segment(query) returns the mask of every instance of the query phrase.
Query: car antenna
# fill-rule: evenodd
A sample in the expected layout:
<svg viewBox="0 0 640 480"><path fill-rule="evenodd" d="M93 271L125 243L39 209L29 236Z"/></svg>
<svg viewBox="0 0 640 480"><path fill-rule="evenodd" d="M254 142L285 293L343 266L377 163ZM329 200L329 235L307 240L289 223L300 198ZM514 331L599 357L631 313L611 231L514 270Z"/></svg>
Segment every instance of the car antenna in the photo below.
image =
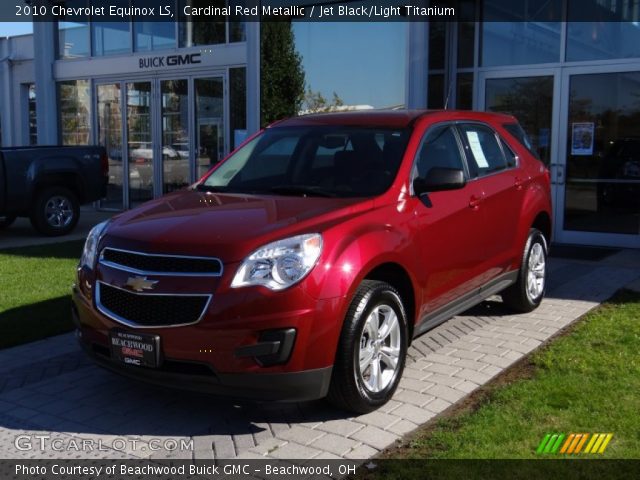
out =
<svg viewBox="0 0 640 480"><path fill-rule="evenodd" d="M449 87L447 91L447 95L444 106L444 110L446 110L448 109L448 105L451 93L451 89L453 85L453 82L449 82Z"/></svg>

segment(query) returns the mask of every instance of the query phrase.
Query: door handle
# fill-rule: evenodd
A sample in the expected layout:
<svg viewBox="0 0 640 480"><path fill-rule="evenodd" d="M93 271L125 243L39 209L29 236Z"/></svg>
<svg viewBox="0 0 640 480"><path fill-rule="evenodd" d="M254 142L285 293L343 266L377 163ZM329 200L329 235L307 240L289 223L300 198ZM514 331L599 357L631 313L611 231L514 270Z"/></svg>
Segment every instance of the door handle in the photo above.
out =
<svg viewBox="0 0 640 480"><path fill-rule="evenodd" d="M482 196L480 196L472 195L469 200L469 207L475 210L477 210L479 207L482 201Z"/></svg>

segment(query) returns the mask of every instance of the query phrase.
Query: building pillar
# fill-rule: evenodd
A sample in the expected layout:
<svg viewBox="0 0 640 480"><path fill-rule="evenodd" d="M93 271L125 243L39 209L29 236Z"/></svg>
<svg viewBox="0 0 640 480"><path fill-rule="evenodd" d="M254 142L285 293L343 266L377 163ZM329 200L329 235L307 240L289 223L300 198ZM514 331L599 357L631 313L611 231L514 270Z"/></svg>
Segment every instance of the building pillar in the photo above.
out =
<svg viewBox="0 0 640 480"><path fill-rule="evenodd" d="M0 90L5 101L0 102L0 127L1 131L0 146L14 146L14 136L15 124L13 116L12 74L13 46L13 41L10 37L5 39L0 39Z"/></svg>
<svg viewBox="0 0 640 480"><path fill-rule="evenodd" d="M55 79L53 77L53 67L56 57L55 47L57 44L55 36L56 30L56 23L53 19L49 21L43 21L33 22L34 56L35 77L37 120L38 144L51 145L59 143L58 136L58 110Z"/></svg>
<svg viewBox="0 0 640 480"><path fill-rule="evenodd" d="M260 22L256 21L249 21L247 24L247 36L246 40L247 52L247 66L246 73L247 77L246 86L247 90L246 95L247 100L246 104L247 114L247 132L249 136L260 130L260 107Z"/></svg>
<svg viewBox="0 0 640 480"><path fill-rule="evenodd" d="M428 88L428 60L429 38L429 22L409 21L408 26L408 52L406 102L407 108L414 109L423 109L427 108Z"/></svg>

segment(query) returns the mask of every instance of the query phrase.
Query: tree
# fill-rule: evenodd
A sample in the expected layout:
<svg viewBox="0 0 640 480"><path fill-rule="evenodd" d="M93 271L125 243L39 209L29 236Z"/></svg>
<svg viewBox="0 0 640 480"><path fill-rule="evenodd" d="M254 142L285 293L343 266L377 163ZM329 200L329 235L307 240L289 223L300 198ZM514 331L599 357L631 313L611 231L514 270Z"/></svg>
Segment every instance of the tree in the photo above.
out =
<svg viewBox="0 0 640 480"><path fill-rule="evenodd" d="M280 119L297 115L303 102L304 95L305 75L300 55L295 50L294 36L290 22L280 21L266 21L261 23L261 122L263 126Z"/></svg>
<svg viewBox="0 0 640 480"><path fill-rule="evenodd" d="M320 91L313 91L309 86L304 96L303 109L303 113L319 113L335 111L339 107L344 106L343 100L338 96L336 92L333 92L333 97L330 104Z"/></svg>

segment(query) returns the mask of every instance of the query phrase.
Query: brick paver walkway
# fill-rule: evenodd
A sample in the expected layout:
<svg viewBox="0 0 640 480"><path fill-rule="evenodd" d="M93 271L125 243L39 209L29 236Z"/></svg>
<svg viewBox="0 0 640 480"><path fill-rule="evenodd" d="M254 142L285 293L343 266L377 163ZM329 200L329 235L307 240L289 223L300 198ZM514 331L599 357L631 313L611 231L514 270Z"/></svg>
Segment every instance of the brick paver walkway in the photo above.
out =
<svg viewBox="0 0 640 480"><path fill-rule="evenodd" d="M57 337L0 352L0 458L263 458L369 458L460 400L621 288L640 277L640 251L624 251L600 262L585 262L551 259L549 293L540 308L530 314L514 315L505 310L499 300L490 300L452 319L413 342L404 376L393 400L378 411L363 416L351 416L331 408L323 401L294 404L235 404L229 400L163 389L125 379L95 367L80 353L71 334ZM83 440L87 440L96 448L90 453L77 451ZM183 450L174 447L180 442L191 447ZM26 449L24 437L31 439L32 448Z"/></svg>

